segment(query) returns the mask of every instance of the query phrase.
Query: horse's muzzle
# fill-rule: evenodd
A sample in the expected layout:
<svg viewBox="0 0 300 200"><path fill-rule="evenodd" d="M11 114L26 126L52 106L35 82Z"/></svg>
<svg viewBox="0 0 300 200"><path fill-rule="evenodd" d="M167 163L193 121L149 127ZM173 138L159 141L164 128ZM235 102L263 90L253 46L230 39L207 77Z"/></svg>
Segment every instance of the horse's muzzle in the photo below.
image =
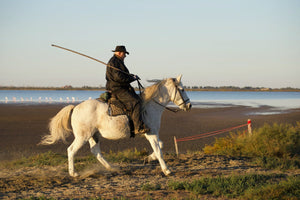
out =
<svg viewBox="0 0 300 200"><path fill-rule="evenodd" d="M192 108L192 104L191 103L187 103L185 106L185 109L183 110L188 111Z"/></svg>

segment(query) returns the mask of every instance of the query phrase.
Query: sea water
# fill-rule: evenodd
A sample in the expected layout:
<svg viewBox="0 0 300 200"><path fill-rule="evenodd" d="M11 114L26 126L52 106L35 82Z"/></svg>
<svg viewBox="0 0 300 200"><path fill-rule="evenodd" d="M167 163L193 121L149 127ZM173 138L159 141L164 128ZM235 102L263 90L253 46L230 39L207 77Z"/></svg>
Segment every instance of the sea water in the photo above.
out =
<svg viewBox="0 0 300 200"><path fill-rule="evenodd" d="M223 107L236 105L256 107L266 106L283 109L287 109L300 108L300 92L271 92L267 91L257 92L243 92L239 91L235 92L209 91L188 91L187 94L192 103L193 107L205 108L210 107ZM0 103L5 104L43 104L66 103L79 103L86 100L98 98L103 91L77 90L0 90Z"/></svg>

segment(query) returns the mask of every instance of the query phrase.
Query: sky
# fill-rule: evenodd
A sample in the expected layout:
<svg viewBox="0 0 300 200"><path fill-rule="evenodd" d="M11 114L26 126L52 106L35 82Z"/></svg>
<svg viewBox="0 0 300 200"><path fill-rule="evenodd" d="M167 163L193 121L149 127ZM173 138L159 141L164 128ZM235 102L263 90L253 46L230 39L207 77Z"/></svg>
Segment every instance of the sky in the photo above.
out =
<svg viewBox="0 0 300 200"><path fill-rule="evenodd" d="M91 0L0 0L0 86L41 86L45 87L71 85L76 87L87 86L105 86L106 66L87 58L50 46L54 44L77 51L106 62L111 58L116 45L125 45L130 54L125 59L125 63L131 73L138 75L145 86L150 85L146 80L169 78L183 74L182 83L187 86L214 86L263 87L280 88L289 87L300 88L300 0L213 0L209 1L199 0L188 0L184 1L174 0L157 0L149 1L143 0L113 1Z"/></svg>

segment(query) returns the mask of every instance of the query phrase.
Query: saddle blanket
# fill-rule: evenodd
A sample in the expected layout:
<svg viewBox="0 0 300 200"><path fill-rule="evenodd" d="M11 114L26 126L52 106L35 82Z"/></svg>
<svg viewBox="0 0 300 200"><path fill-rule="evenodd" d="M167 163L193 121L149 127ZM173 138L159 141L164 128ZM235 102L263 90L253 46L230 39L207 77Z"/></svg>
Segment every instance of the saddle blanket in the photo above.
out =
<svg viewBox="0 0 300 200"><path fill-rule="evenodd" d="M97 100L108 104L108 115L110 116L127 115L128 113L126 108L124 104L117 99L113 97L111 97L107 98L107 96L104 92L103 94L105 95L101 95Z"/></svg>

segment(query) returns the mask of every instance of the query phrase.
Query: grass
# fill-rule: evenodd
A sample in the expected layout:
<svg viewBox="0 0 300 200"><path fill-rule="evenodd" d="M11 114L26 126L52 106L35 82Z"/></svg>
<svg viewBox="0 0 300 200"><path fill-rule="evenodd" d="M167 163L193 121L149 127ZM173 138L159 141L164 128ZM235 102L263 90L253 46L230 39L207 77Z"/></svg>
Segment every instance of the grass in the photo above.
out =
<svg viewBox="0 0 300 200"><path fill-rule="evenodd" d="M265 185L261 188L257 188L256 190L250 190L245 193L245 197L249 199L255 199L259 200L270 199L291 199L289 200L295 199L295 200L300 198L300 180L299 176L297 177L288 177L287 180L282 181L278 184L271 184Z"/></svg>
<svg viewBox="0 0 300 200"><path fill-rule="evenodd" d="M149 154L148 153L146 150L140 151L139 151L136 149L132 150L130 149L120 152L116 152L116 153L111 151L107 154L104 154L104 156L108 161L113 162L122 162L129 163L134 161L138 161L142 159Z"/></svg>
<svg viewBox="0 0 300 200"><path fill-rule="evenodd" d="M23 200L55 200L55 198L47 198L43 196L41 197L33 197L25 199Z"/></svg>
<svg viewBox="0 0 300 200"><path fill-rule="evenodd" d="M212 145L205 146L204 153L209 154L219 155L238 156L243 156L252 158L254 162L258 164L263 167L274 169L280 169L284 170L289 169L299 169L300 165L300 122L296 122L298 123L294 126L290 124L276 124L270 125L266 124L262 127L257 130L254 130L252 136L246 136L241 133L233 134L227 137L216 139L216 142Z"/></svg>
<svg viewBox="0 0 300 200"><path fill-rule="evenodd" d="M254 174L249 175L235 175L227 177L222 176L214 177L209 177L196 180L189 182L180 182L172 181L168 183L168 187L173 190L185 190L190 191L197 195L211 195L215 197L239 198L246 199L296 199L300 197L300 177L294 177L285 179L285 175L279 174L264 175Z"/></svg>
<svg viewBox="0 0 300 200"><path fill-rule="evenodd" d="M23 199L26 200L57 200L54 198L48 198L43 196L41 197L34 197ZM89 198L89 200L108 200L105 198L100 197L98 198ZM127 198L123 197L119 197L121 198L112 198L112 200L127 200Z"/></svg>
<svg viewBox="0 0 300 200"><path fill-rule="evenodd" d="M112 152L103 154L103 155L108 162L116 163L120 163L123 162L128 163L136 161L141 161L147 154L148 156L148 152L144 150L145 151L138 151L137 149L131 150L133 149L128 149L121 152ZM89 166L98 162L95 156L91 154L88 156L81 157L77 158L75 156L75 169L79 171L84 169Z"/></svg>
<svg viewBox="0 0 300 200"><path fill-rule="evenodd" d="M24 167L32 167L51 166L55 166L63 164L67 162L67 156L48 151L48 152L28 157L29 158L24 157L15 161L5 162L2 164L1 165L6 168L12 169L16 169Z"/></svg>
<svg viewBox="0 0 300 200"><path fill-rule="evenodd" d="M156 184L146 183L141 185L141 190L144 191L153 191L160 190L161 189L161 185L160 184Z"/></svg>
<svg viewBox="0 0 300 200"><path fill-rule="evenodd" d="M49 151L48 152L31 156L29 157L24 157L20 159L12 161L6 162L1 163L1 167L12 169L18 169L24 167L31 167L52 166L56 166L68 163L67 155L60 154ZM115 153L111 152L103 155L109 162L113 162L117 163L124 162L129 163L135 161L141 161L148 153L146 150L142 151L138 151L137 149L131 150L129 149L124 151ZM94 155L90 154L89 156L79 157L75 157L75 167L78 171L90 165L98 162Z"/></svg>

